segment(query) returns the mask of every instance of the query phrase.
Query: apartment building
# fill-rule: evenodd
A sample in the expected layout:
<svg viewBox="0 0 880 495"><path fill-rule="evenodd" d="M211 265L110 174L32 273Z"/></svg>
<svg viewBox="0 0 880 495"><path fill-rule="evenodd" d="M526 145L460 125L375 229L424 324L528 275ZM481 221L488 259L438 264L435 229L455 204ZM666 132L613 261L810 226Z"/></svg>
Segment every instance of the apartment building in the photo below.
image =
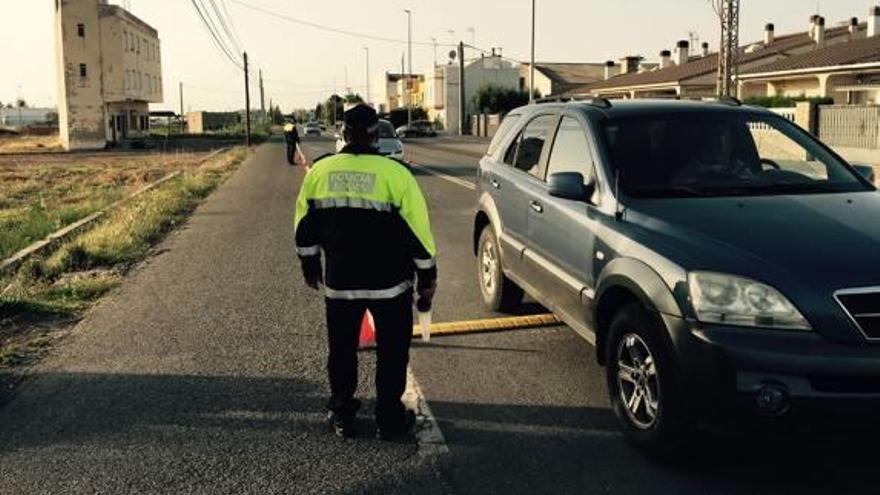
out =
<svg viewBox="0 0 880 495"><path fill-rule="evenodd" d="M59 137L62 144L68 150L105 148L109 144L114 144L146 136L149 132L149 104L163 102L161 59L161 45L157 30L119 6L110 4L105 0L55 0L56 63L58 82Z"/></svg>

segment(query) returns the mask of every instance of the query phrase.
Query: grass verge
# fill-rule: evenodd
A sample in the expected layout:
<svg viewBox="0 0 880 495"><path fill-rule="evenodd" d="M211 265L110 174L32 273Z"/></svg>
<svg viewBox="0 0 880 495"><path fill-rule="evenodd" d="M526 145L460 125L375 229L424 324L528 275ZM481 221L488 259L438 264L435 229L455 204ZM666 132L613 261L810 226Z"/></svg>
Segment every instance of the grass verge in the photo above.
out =
<svg viewBox="0 0 880 495"><path fill-rule="evenodd" d="M0 367L28 362L27 354L41 354L49 342L44 326L74 321L99 298L118 284L127 270L147 256L150 249L184 221L197 205L231 174L244 159L246 151L239 148L223 154L110 211L103 220L90 230L61 245L50 255L28 259L14 274L0 281Z"/></svg>

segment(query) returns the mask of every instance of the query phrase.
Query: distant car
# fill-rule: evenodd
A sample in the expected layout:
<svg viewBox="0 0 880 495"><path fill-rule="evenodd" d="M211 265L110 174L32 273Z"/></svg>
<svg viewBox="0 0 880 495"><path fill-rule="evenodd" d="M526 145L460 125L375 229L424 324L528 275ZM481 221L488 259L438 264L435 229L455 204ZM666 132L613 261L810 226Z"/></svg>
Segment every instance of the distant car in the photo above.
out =
<svg viewBox="0 0 880 495"><path fill-rule="evenodd" d="M308 137L308 135L312 135L321 136L321 128L319 122L310 122L305 125L305 133Z"/></svg>
<svg viewBox="0 0 880 495"><path fill-rule="evenodd" d="M433 137L437 135L437 133L433 125L430 121L422 120L412 121L411 125L404 125L396 129L398 135L403 138L416 137L422 137L426 136Z"/></svg>
<svg viewBox="0 0 880 495"><path fill-rule="evenodd" d="M403 159L404 151L403 143L402 143L390 122L385 120L379 120L379 137L377 145L381 155L401 160ZM336 148L337 154L344 148L345 144L344 140L342 136L342 131L337 135Z"/></svg>

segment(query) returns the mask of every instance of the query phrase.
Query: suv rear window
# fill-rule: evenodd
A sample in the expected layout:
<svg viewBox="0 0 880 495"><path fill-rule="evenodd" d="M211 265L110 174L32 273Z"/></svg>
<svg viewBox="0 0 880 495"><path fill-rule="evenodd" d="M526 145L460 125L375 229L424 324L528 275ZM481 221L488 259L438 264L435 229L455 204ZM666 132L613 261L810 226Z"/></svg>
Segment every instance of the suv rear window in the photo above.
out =
<svg viewBox="0 0 880 495"><path fill-rule="evenodd" d="M503 119L503 120L491 142L487 151L488 155L493 156L511 131L519 120L520 116L515 114L513 115L509 115Z"/></svg>
<svg viewBox="0 0 880 495"><path fill-rule="evenodd" d="M544 148L551 136L557 117L553 115L542 115L536 117L529 122L523 130L517 146L516 157L514 163L514 167L537 177L540 175L539 165Z"/></svg>

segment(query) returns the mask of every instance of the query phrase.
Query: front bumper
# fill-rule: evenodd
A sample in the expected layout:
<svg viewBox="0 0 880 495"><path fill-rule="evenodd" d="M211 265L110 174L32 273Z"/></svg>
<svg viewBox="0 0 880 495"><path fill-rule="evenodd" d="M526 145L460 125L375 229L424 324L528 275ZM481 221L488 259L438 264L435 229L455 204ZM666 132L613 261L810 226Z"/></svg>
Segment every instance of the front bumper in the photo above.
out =
<svg viewBox="0 0 880 495"><path fill-rule="evenodd" d="M756 400L761 392L769 386L783 391L791 408L860 408L880 410L880 346L868 344L856 345L832 342L812 331L789 331L704 325L680 318L664 317L669 328L673 329L672 334L687 397L692 397L699 403L726 407L737 406L757 409Z"/></svg>

